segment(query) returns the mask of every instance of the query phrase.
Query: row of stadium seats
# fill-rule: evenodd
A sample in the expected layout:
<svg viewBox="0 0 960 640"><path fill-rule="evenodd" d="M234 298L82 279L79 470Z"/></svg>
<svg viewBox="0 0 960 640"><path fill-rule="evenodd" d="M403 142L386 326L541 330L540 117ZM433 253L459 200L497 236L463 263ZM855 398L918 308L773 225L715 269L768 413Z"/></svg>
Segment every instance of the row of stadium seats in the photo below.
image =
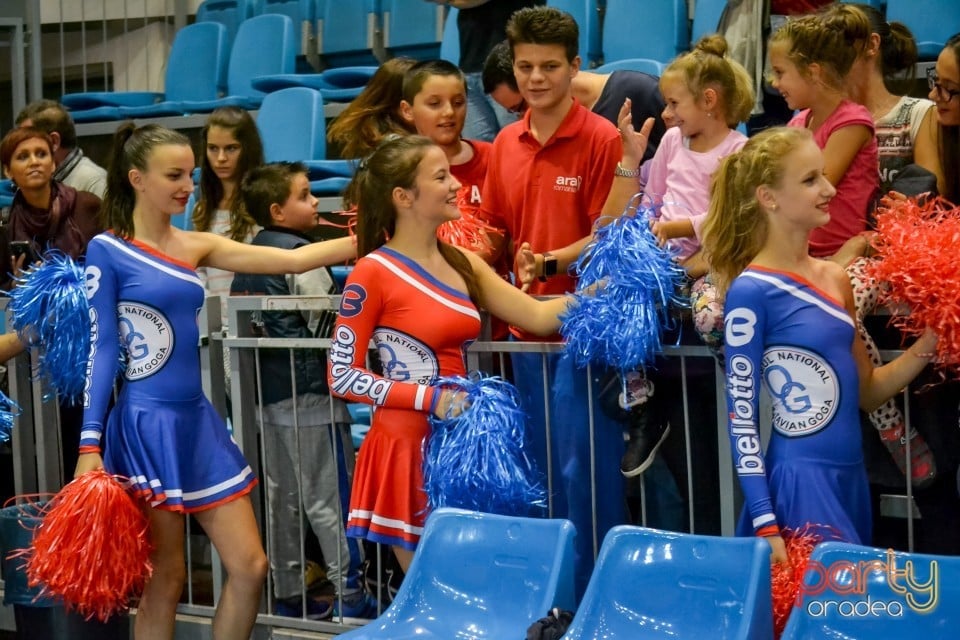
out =
<svg viewBox="0 0 960 640"><path fill-rule="evenodd" d="M401 638L521 638L530 625L555 608L577 611L561 640L692 638L764 640L774 637L769 544L762 538L695 535L630 526L616 526L606 534L593 572L579 607L573 602L573 526L568 520L523 518L452 509L438 509L429 516L415 557L393 602L380 617L363 627L337 637L343 640L367 640ZM951 636L960 618L956 604L960 563L956 557L906 553L828 541L814 548L801 590L780 638L942 638ZM527 637L559 637L556 626Z"/></svg>

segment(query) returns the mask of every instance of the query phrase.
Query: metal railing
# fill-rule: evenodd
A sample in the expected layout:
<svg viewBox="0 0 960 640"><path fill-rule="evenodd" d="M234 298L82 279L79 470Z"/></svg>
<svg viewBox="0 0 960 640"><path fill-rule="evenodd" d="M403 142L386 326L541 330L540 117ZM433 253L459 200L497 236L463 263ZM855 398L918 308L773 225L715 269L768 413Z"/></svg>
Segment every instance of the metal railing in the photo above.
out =
<svg viewBox="0 0 960 640"><path fill-rule="evenodd" d="M732 536L741 501L737 479L732 466L726 424L723 379L708 348L697 344L673 344L665 347L661 374L667 381L655 390L670 403L668 415L675 429L659 455L661 467L654 466L628 485L628 495L636 503L631 522L683 531ZM267 311L335 311L339 305L337 296L301 297L238 297L228 297L229 333L222 332L219 313L206 314L206 309L220 309L218 298L208 298L201 316L201 359L205 392L222 415L229 416L233 435L260 479L268 470L263 463L262 406L258 381L260 357L268 350L281 350L289 355L292 367L294 353L302 349L329 349L330 341L324 338L294 339L253 337L249 331L252 315ZM7 370L10 395L19 402L24 411L15 423L13 443L16 493L55 492L68 477L60 466L61 450L56 403L31 377L30 353L9 361ZM216 554L201 531L193 531L187 519L187 553L188 579L180 611L208 624L221 593L223 573ZM539 354L543 359L562 350L561 343L475 342L468 351L468 368L503 370L511 353ZM257 627L260 634L279 629L337 634L352 627L357 621L341 620L315 621L272 615L272 585L269 578ZM307 526L302 519L288 523L273 522L267 527L266 509L268 497L258 486L251 495L260 529L268 548L277 526L297 526L301 566L310 555L306 549ZM913 551L915 511L912 486L907 480L905 495L887 500L902 509L909 549ZM579 532L592 537L595 556L601 541L596 532L596 507L605 498L591 486L595 532ZM761 407L764 441L769 437L769 404ZM379 574L379 564L391 550L378 548L370 558ZM557 469L544 468L548 488L556 481ZM910 419L911 395L904 393L906 416ZM229 376L225 372L224 350L229 353ZM597 465L596 452L591 450L591 465ZM313 595L304 584L302 598ZM588 375L582 384L594 384ZM344 512L338 511L341 529ZM295 414L295 428L301 428Z"/></svg>

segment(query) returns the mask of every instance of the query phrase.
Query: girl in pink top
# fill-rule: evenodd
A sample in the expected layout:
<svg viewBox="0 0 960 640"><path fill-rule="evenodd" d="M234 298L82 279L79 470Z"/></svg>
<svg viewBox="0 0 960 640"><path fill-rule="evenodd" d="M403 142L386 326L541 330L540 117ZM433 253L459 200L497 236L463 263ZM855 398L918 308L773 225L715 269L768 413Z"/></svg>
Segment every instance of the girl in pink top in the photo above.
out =
<svg viewBox="0 0 960 640"><path fill-rule="evenodd" d="M871 31L869 21L864 13L852 7L841 5L826 13L812 14L790 19L771 36L769 50L773 85L782 95L790 108L802 110L789 122L789 126L804 127L813 132L815 141L824 151L826 177L838 190L830 205L830 221L810 234L810 252L815 258L835 255L846 241L866 230L868 210L872 208L879 186L878 157L873 118L867 108L844 99L843 80L869 42Z"/></svg>

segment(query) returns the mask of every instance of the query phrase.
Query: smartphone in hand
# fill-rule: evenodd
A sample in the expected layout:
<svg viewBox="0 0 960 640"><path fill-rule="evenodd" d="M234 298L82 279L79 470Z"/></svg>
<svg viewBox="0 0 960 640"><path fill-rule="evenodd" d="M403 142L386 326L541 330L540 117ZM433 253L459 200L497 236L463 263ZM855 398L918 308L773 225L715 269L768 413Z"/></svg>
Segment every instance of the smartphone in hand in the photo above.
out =
<svg viewBox="0 0 960 640"><path fill-rule="evenodd" d="M11 254L14 261L15 261L22 255L26 255L23 264L24 268L35 263L40 259L33 247L31 242L27 241L11 241L9 244Z"/></svg>

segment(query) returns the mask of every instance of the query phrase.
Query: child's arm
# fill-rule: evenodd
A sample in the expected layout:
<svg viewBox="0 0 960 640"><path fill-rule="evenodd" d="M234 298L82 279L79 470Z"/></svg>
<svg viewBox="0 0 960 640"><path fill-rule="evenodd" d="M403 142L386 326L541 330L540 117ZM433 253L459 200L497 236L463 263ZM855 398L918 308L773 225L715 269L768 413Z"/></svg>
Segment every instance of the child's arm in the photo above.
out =
<svg viewBox="0 0 960 640"><path fill-rule="evenodd" d="M834 187L840 182L855 158L862 148L872 140L874 133L868 126L857 124L837 128L829 137L823 151L825 163L824 168L824 174Z"/></svg>
<svg viewBox="0 0 960 640"><path fill-rule="evenodd" d="M694 237L695 235L693 220L689 218L668 221L658 220L652 223L652 231L661 245L671 239L679 238Z"/></svg>

